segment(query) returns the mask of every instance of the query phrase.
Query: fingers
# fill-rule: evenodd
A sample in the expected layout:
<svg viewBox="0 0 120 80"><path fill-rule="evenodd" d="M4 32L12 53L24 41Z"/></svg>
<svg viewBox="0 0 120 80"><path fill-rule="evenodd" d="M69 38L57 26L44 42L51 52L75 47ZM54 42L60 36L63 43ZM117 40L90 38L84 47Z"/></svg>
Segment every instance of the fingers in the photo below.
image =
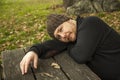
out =
<svg viewBox="0 0 120 80"><path fill-rule="evenodd" d="M21 70L23 76L25 71L24 69L24 65L25 66L21 60L20 67Z"/></svg>
<svg viewBox="0 0 120 80"><path fill-rule="evenodd" d="M20 63L20 68L23 75L26 73L27 73L28 69L30 63L33 62L34 68L37 68L38 58L37 54L31 51L32 52L29 52L25 55Z"/></svg>
<svg viewBox="0 0 120 80"><path fill-rule="evenodd" d="M23 76L25 72L25 62L22 60L20 63L20 67L22 74Z"/></svg>
<svg viewBox="0 0 120 80"><path fill-rule="evenodd" d="M25 60L27 59L24 57L20 63L20 68L23 76L26 72L27 74L29 63L30 65L30 59Z"/></svg>
<svg viewBox="0 0 120 80"><path fill-rule="evenodd" d="M31 61L30 60L26 60L24 68L24 70L25 68L24 73L27 73L29 65Z"/></svg>
<svg viewBox="0 0 120 80"><path fill-rule="evenodd" d="M38 58L36 56L34 59L34 67L36 70L38 62Z"/></svg>

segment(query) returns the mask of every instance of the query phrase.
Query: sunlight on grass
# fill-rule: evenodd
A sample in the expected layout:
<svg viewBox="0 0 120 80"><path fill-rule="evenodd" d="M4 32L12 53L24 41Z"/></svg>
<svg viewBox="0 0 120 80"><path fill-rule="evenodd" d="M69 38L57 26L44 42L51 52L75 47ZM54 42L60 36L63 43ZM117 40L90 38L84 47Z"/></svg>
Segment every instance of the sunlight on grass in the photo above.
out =
<svg viewBox="0 0 120 80"><path fill-rule="evenodd" d="M62 0L0 0L0 53L5 50L19 48L29 46L33 44L37 43L50 39L50 38L47 33L45 27L46 29L46 17L48 14L55 13L64 13L65 15L65 11L64 8L60 5L62 4ZM84 14L80 16L89 16L93 15L97 16L101 18L106 22L112 27L120 33L120 15L119 17L120 11L116 11L118 12L108 13L102 13ZM1 59L1 55L0 58ZM0 61L1 63L1 60Z"/></svg>
<svg viewBox="0 0 120 80"><path fill-rule="evenodd" d="M62 4L62 0L1 0L0 3L0 29L1 27L0 32L0 52L2 52L4 50L17 48L29 46L35 43L37 43L51 38L47 35L45 28L46 28L46 16L51 13L58 13L62 12L62 10L61 8L53 9L56 5L60 5Z"/></svg>

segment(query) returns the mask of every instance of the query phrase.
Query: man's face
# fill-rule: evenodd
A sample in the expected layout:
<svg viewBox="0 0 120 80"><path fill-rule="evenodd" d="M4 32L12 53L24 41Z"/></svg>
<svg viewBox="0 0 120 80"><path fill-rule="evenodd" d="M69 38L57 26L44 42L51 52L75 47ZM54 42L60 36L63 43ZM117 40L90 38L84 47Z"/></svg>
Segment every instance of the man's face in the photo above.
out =
<svg viewBox="0 0 120 80"><path fill-rule="evenodd" d="M54 33L55 38L56 38L61 41L64 42L72 42L76 40L76 22L73 20L69 20L63 23L59 26L57 27Z"/></svg>

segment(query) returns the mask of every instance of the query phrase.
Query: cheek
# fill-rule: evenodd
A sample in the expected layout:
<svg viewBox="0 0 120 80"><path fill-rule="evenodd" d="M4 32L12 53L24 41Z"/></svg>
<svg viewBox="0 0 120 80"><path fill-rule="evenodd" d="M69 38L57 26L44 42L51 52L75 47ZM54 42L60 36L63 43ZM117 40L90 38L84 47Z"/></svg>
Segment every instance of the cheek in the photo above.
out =
<svg viewBox="0 0 120 80"><path fill-rule="evenodd" d="M71 24L68 28L68 30L73 32L74 30L74 28Z"/></svg>
<svg viewBox="0 0 120 80"><path fill-rule="evenodd" d="M76 34L73 34L72 37L72 41L75 41L76 39Z"/></svg>
<svg viewBox="0 0 120 80"><path fill-rule="evenodd" d="M63 32L69 32L73 31L71 27L67 27L63 29Z"/></svg>

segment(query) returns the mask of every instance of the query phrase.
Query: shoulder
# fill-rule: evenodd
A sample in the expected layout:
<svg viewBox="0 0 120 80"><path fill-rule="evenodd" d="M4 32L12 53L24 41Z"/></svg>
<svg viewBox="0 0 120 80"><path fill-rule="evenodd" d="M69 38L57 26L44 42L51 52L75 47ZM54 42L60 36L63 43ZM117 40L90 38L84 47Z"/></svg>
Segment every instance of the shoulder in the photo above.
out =
<svg viewBox="0 0 120 80"><path fill-rule="evenodd" d="M103 22L105 21L100 18L96 16L90 16L88 17L84 17L81 24L78 25L79 28L84 28L84 29L88 28L93 29L91 28L96 29L104 30L105 28L109 28L109 25L105 22Z"/></svg>
<svg viewBox="0 0 120 80"><path fill-rule="evenodd" d="M78 33L76 34L83 35L87 35L85 34L89 35L98 34L98 35L105 31L108 31L107 27L108 29L108 25L106 25L106 23L98 17L94 16L88 16L90 17L86 17L83 19L81 24L77 25L78 27ZM80 35L80 37L81 37L81 36Z"/></svg>
<svg viewBox="0 0 120 80"><path fill-rule="evenodd" d="M96 16L93 16L81 17L78 16L76 20L77 22L77 26L80 26L82 24L88 24L89 26L92 25L100 25L104 23L105 23L102 19Z"/></svg>
<svg viewBox="0 0 120 80"><path fill-rule="evenodd" d="M95 16L89 16L85 17L77 16L76 21L84 21L82 20L87 21L92 21L101 20L99 17Z"/></svg>
<svg viewBox="0 0 120 80"><path fill-rule="evenodd" d="M96 16L88 16L90 17L85 17L83 20L83 22L88 22L86 23L90 22L90 23L104 21L102 19Z"/></svg>
<svg viewBox="0 0 120 80"><path fill-rule="evenodd" d="M94 16L90 16L88 17L84 17L81 23L77 22L80 23L76 26L78 26L78 30L82 29L81 30L87 29L86 30L88 29L91 30L96 30L97 28L97 30L102 28L102 27L104 23L105 22L98 17Z"/></svg>

